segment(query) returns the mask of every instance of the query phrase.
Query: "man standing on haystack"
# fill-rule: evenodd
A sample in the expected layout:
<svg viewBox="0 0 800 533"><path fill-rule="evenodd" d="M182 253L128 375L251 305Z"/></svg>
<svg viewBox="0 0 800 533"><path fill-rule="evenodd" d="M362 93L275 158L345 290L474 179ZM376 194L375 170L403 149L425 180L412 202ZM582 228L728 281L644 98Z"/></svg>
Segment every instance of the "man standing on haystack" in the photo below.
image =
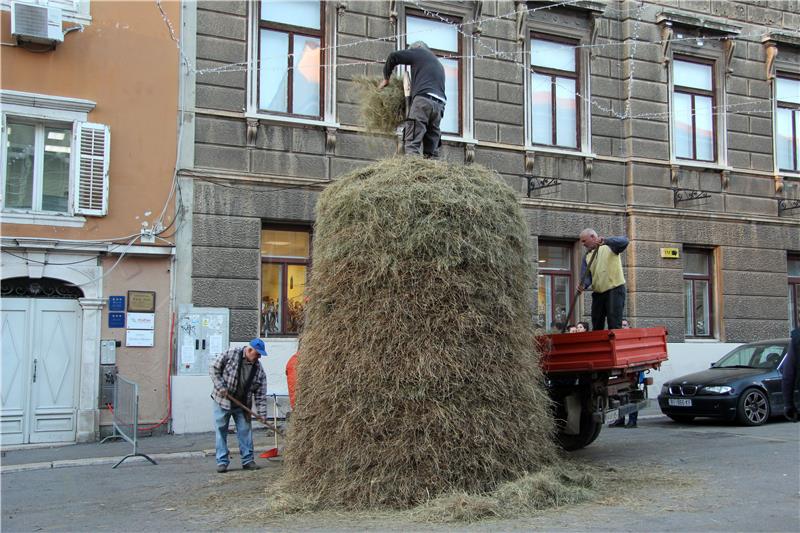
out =
<svg viewBox="0 0 800 533"><path fill-rule="evenodd" d="M588 251L582 262L581 283L578 284L578 290L582 291L591 287L593 292L591 313L592 321L592 327L594 331L606 329L605 325L607 320L608 329L621 329L626 295L625 282L620 255L630 243L625 236L603 238L598 236L595 230L588 228L580 232L580 242Z"/></svg>
<svg viewBox="0 0 800 533"><path fill-rule="evenodd" d="M416 41L406 50L392 52L388 57L384 67L384 79L377 88L382 89L387 86L392 72L397 65L411 65L411 102L404 128L404 150L407 155L423 155L430 158L438 159L441 142L440 122L443 116L446 102L445 89L445 75L444 68L438 59L424 42Z"/></svg>
<svg viewBox="0 0 800 533"><path fill-rule="evenodd" d="M259 361L260 357L267 355L264 342L256 337L246 346L229 350L220 354L210 366L209 371L213 385L214 414L216 434L216 452L217 472L226 473L230 460L227 438L229 421L233 416L241 457L241 462L243 470L257 470L261 468L254 462L254 449L250 415L241 406L250 407L254 399L257 413L263 418L267 418L267 385L266 374Z"/></svg>

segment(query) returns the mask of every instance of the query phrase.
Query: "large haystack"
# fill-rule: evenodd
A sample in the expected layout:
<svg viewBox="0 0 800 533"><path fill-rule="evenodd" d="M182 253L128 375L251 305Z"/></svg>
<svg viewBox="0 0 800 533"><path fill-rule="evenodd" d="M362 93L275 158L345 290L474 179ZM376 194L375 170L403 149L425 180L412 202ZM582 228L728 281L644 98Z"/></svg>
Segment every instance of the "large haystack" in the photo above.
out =
<svg viewBox="0 0 800 533"><path fill-rule="evenodd" d="M298 377L297 401L286 451L287 482L291 489L323 506L368 507L381 506L406 507L452 491L479 493L538 469L554 457L551 414L533 342L532 300L533 280L528 254L528 232L513 192L483 167L438 163L415 158L395 158L372 165L338 180L320 196L314 242L314 260L306 327L302 340Z"/></svg>

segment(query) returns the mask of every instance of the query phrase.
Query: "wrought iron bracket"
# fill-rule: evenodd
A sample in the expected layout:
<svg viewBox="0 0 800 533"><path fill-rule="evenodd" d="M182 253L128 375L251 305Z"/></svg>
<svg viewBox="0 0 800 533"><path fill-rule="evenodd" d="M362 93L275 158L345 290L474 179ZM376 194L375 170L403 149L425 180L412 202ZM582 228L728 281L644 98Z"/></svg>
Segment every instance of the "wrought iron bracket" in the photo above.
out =
<svg viewBox="0 0 800 533"><path fill-rule="evenodd" d="M524 176L527 181L527 197L530 198L533 191L539 190L555 186L559 184L559 178L554 177L528 176Z"/></svg>
<svg viewBox="0 0 800 533"><path fill-rule="evenodd" d="M688 201L701 199L710 198L710 194L706 192L698 190L691 189L677 188L673 188L674 207L677 207L678 203Z"/></svg>
<svg viewBox="0 0 800 533"><path fill-rule="evenodd" d="M779 216L783 212L800 208L800 199L778 199L778 212Z"/></svg>

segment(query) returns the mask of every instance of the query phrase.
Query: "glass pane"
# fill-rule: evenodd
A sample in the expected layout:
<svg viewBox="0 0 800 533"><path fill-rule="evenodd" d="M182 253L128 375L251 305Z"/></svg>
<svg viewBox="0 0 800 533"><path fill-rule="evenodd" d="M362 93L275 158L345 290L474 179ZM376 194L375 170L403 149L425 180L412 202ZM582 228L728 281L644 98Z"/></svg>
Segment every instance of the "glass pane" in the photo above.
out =
<svg viewBox="0 0 800 533"><path fill-rule="evenodd" d="M800 170L800 139L796 136L794 140L795 150L795 165L794 170ZM794 115L794 126L796 132L800 131L800 110L795 110Z"/></svg>
<svg viewBox="0 0 800 533"><path fill-rule="evenodd" d="M701 275L709 275L708 260L708 255L702 252L684 251L685 257L685 264L684 271L686 274Z"/></svg>
<svg viewBox="0 0 800 533"><path fill-rule="evenodd" d="M267 30L261 30L260 53L261 62L259 80L259 108L271 111L288 112L288 65L287 60L289 47L288 34Z"/></svg>
<svg viewBox="0 0 800 533"><path fill-rule="evenodd" d="M547 285L549 278L543 275L538 275L537 280L538 284L537 291L537 312L540 322L539 327L547 330L551 321L549 301L549 293Z"/></svg>
<svg viewBox="0 0 800 533"><path fill-rule="evenodd" d="M776 97L778 101L789 102L800 105L800 80L784 78L777 78Z"/></svg>
<svg viewBox="0 0 800 533"><path fill-rule="evenodd" d="M300 258L307 259L309 256L310 233L306 231L276 230L269 229L264 229L262 232L262 238L261 251L263 256L274 257Z"/></svg>
<svg viewBox="0 0 800 533"><path fill-rule="evenodd" d="M294 0L290 1L282 0L261 0L261 16L262 20L315 29L320 29L320 4L319 0L315 1L303 0Z"/></svg>
<svg viewBox="0 0 800 533"><path fill-rule="evenodd" d="M800 284L793 284L794 295L794 299L790 303L794 311L790 314L794 321L794 327L800 327Z"/></svg>
<svg viewBox="0 0 800 533"><path fill-rule="evenodd" d="M696 136L697 147L696 148L696 159L700 160L711 161L714 155L713 118L712 101L711 97L699 96L695 96L695 114Z"/></svg>
<svg viewBox="0 0 800 533"><path fill-rule="evenodd" d="M302 327L304 315L306 279L307 267L304 265L287 265L287 313L287 321L285 333L299 333Z"/></svg>
<svg viewBox="0 0 800 533"><path fill-rule="evenodd" d="M42 211L68 212L69 184L69 177L72 131L67 128L45 128L45 135L42 204Z"/></svg>
<svg viewBox="0 0 800 533"><path fill-rule="evenodd" d="M531 65L573 72L576 70L575 57L575 47L572 45L537 39L531 39Z"/></svg>
<svg viewBox="0 0 800 533"><path fill-rule="evenodd" d="M556 269L570 271L570 251L569 247L549 245L539 245L539 257L538 261L540 269Z"/></svg>
<svg viewBox="0 0 800 533"><path fill-rule="evenodd" d="M781 108L777 108L776 121L776 139L777 161L779 169L783 169L794 170L794 157L793 153L794 147L794 138L792 125L793 113L792 109Z"/></svg>
<svg viewBox="0 0 800 533"><path fill-rule="evenodd" d="M262 266L262 274L261 285L262 289L261 310L261 336L266 336L269 334L279 333L281 329L282 307L281 309L281 283L282 265L278 264L264 263Z"/></svg>
<svg viewBox="0 0 800 533"><path fill-rule="evenodd" d="M750 360L747 364L752 367L773 370L777 369L779 364L788 349L782 344L767 344L765 345L758 346Z"/></svg>
<svg viewBox="0 0 800 533"><path fill-rule="evenodd" d="M701 280L694 280L694 306L695 334L698 336L705 336L710 335L710 317L709 294L709 285L707 281Z"/></svg>
<svg viewBox="0 0 800 533"><path fill-rule="evenodd" d="M568 310L569 294L569 278L562 276L553 276L554 294L555 314L554 321L559 332L568 318L569 308Z"/></svg>
<svg viewBox="0 0 800 533"><path fill-rule="evenodd" d="M673 99L673 131L676 157L685 158L693 158L692 135L691 95L675 92Z"/></svg>
<svg viewBox="0 0 800 533"><path fill-rule="evenodd" d="M711 65L675 60L673 68L674 81L674 85L712 91L712 69Z"/></svg>
<svg viewBox="0 0 800 533"><path fill-rule="evenodd" d="M458 52L458 33L456 26L445 22L437 21L426 18L407 16L406 20L407 28L406 40L409 45L416 41L423 41L432 49L454 52Z"/></svg>
<svg viewBox="0 0 800 533"><path fill-rule="evenodd" d="M460 83L459 82L459 61L455 59L440 59L445 71L445 94L447 101L444 114L440 126L441 132L456 133L460 133L459 122Z"/></svg>
<svg viewBox="0 0 800 533"><path fill-rule="evenodd" d="M320 79L321 75L320 62L320 39L296 35L294 39L294 48L293 93L292 112L296 114L316 116L320 116Z"/></svg>
<svg viewBox="0 0 800 533"><path fill-rule="evenodd" d="M794 277L800 277L800 258L794 257L789 257L787 264L788 275Z"/></svg>
<svg viewBox="0 0 800 533"><path fill-rule="evenodd" d="M576 88L574 79L564 78L556 78L556 142L557 146L577 147L577 126L576 103Z"/></svg>
<svg viewBox="0 0 800 533"><path fill-rule="evenodd" d="M756 349L756 346L744 346L734 350L716 362L715 366L720 367L731 367L744 365L748 365L751 360Z"/></svg>
<svg viewBox="0 0 800 533"><path fill-rule="evenodd" d="M693 322L693 308L692 304L693 298L693 285L691 280L684 280L684 286L685 324L685 336L694 336L694 331L692 326Z"/></svg>
<svg viewBox="0 0 800 533"><path fill-rule="evenodd" d="M7 155L5 201L5 208L23 208L28 209L32 208L32 201L35 141L35 125L13 123L9 122L7 126Z"/></svg>
<svg viewBox="0 0 800 533"><path fill-rule="evenodd" d="M533 100L532 105L533 115L532 119L533 129L533 139L535 143L542 144L552 144L552 86L552 82L550 76L532 73L532 96Z"/></svg>

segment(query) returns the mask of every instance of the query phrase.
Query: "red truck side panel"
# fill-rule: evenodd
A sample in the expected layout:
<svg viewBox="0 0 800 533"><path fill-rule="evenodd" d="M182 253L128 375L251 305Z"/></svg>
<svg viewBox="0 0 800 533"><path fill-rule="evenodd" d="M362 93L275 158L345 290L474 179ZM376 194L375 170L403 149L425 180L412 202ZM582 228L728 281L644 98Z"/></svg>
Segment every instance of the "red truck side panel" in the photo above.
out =
<svg viewBox="0 0 800 533"><path fill-rule="evenodd" d="M638 328L594 331L581 333L542 335L537 338L542 355L542 365L545 373L574 372L606 370L621 370L637 367L658 368L662 362L667 360L666 328L662 327Z"/></svg>

